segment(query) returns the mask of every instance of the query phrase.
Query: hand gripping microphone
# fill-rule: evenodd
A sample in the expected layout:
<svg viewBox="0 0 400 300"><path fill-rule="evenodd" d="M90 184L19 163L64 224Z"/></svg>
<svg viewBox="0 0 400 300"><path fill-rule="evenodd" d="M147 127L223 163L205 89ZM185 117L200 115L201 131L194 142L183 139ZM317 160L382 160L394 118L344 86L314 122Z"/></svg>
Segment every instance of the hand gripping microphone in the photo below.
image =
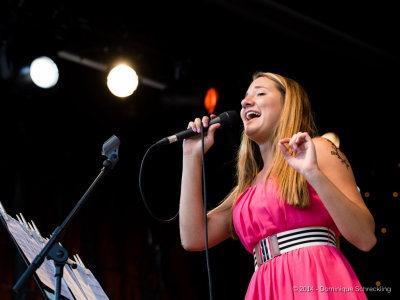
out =
<svg viewBox="0 0 400 300"><path fill-rule="evenodd" d="M209 126L213 125L214 124L219 123L222 125L218 128L231 127L237 123L238 123L239 119L238 114L234 111L229 111L227 112L221 113L221 114L213 119L209 122ZM186 139L199 134L199 133L194 132L191 128L177 133L168 137L166 137L158 141L155 145L159 146L161 145L165 145L169 144ZM209 130L207 126L204 130L205 131Z"/></svg>

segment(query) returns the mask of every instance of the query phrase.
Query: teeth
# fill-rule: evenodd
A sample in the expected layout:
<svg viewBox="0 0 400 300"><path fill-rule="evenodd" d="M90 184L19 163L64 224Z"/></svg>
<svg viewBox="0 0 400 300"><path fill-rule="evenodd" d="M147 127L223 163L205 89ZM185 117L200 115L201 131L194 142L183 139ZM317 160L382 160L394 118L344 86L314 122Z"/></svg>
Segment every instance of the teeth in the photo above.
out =
<svg viewBox="0 0 400 300"><path fill-rule="evenodd" d="M248 120L258 117L260 117L260 114L252 111L251 111L247 113L246 112L246 117Z"/></svg>

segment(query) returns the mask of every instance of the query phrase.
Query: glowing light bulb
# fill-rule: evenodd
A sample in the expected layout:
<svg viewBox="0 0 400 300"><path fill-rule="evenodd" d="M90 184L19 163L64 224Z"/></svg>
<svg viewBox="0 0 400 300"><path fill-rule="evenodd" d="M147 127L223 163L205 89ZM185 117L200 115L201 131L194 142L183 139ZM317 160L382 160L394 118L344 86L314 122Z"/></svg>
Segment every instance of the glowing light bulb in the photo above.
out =
<svg viewBox="0 0 400 300"><path fill-rule="evenodd" d="M107 85L112 94L118 97L127 97L133 94L136 89L138 85L138 77L135 71L130 67L124 64L120 64L111 70L108 75L107 80Z"/></svg>
<svg viewBox="0 0 400 300"><path fill-rule="evenodd" d="M55 86L58 81L59 77L59 72L57 66L51 58L45 56L37 58L31 63L30 68L30 76L33 82L38 86L42 88L50 88Z"/></svg>

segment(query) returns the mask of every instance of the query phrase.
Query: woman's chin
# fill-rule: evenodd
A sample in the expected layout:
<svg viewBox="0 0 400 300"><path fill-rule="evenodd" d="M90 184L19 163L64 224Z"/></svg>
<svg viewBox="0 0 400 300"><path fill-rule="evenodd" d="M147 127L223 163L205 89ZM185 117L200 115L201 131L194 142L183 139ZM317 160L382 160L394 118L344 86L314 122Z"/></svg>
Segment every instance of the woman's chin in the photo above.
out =
<svg viewBox="0 0 400 300"><path fill-rule="evenodd" d="M248 138L253 141L257 143L258 143L259 138L259 134L257 134L257 131L253 129L249 128L245 128L245 130L244 131Z"/></svg>
<svg viewBox="0 0 400 300"><path fill-rule="evenodd" d="M265 133L261 133L260 131L250 127L245 127L244 132L249 139L260 145L261 144L265 143L268 139L268 137Z"/></svg>
<svg viewBox="0 0 400 300"><path fill-rule="evenodd" d="M250 128L252 127L246 126L244 128L244 132L247 136L248 137L251 139L252 135L254 135L254 129Z"/></svg>

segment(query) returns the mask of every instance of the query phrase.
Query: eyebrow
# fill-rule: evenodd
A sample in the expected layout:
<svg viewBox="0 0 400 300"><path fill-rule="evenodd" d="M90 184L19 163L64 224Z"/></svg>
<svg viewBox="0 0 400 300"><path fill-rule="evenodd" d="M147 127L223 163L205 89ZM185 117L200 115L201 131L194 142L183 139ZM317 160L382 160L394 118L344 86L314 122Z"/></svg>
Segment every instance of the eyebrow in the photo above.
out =
<svg viewBox="0 0 400 300"><path fill-rule="evenodd" d="M270 89L264 86L255 86L254 89L268 89L266 90L270 91ZM248 92L246 92L245 95L246 97L248 94Z"/></svg>
<svg viewBox="0 0 400 300"><path fill-rule="evenodd" d="M262 88L270 90L269 89L269 88L264 86L256 86L253 88L257 89L261 89Z"/></svg>

